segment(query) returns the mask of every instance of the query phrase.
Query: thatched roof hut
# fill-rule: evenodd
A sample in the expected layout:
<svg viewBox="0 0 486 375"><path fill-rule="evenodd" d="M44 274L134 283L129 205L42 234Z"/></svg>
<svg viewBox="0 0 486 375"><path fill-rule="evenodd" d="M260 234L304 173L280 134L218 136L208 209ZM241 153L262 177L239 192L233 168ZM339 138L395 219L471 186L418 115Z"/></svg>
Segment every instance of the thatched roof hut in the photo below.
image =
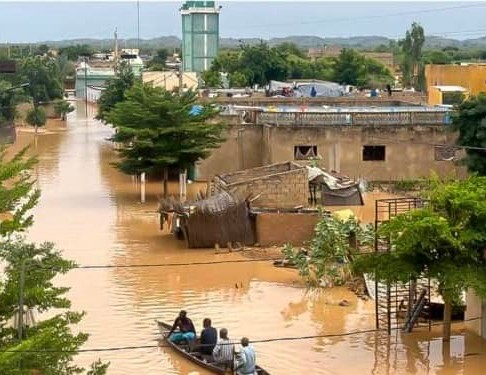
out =
<svg viewBox="0 0 486 375"><path fill-rule="evenodd" d="M226 247L228 243L232 244L237 243L244 245L251 245L255 243L255 236L254 221L250 215L249 204L247 199L233 192L225 191L220 191L213 196L183 205L176 201L162 200L160 204L160 211L162 216L169 209L174 212L178 221L178 227L182 232L187 244L188 248L208 248L213 247L217 244L221 247Z"/></svg>

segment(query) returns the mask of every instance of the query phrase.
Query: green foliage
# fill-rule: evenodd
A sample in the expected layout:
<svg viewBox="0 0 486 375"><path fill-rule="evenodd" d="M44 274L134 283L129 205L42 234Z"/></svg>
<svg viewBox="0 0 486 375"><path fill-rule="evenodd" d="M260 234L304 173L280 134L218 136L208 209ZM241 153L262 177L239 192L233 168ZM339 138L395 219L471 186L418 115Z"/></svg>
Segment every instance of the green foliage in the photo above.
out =
<svg viewBox="0 0 486 375"><path fill-rule="evenodd" d="M40 102L42 101L47 102L55 99L59 99L63 97L63 84L59 67L55 59L48 57L35 56L27 58L21 61L20 65L19 72L16 76L16 84L21 84L27 82L31 83L27 89L28 93L32 97L34 101Z"/></svg>
<svg viewBox="0 0 486 375"><path fill-rule="evenodd" d="M243 87L247 86L247 78L244 74L244 73L236 71L237 72L231 73L229 75L229 82L231 87Z"/></svg>
<svg viewBox="0 0 486 375"><path fill-rule="evenodd" d="M271 80L275 80L279 81L286 80L288 76L288 66L285 53L277 48L270 48L266 43L262 42L259 44L254 46L246 45L241 46L242 51L240 59L240 64L250 86L257 84L263 85L267 83Z"/></svg>
<svg viewBox="0 0 486 375"><path fill-rule="evenodd" d="M219 88L221 85L221 80L220 73L216 71L212 70L209 70L202 73L202 80L204 81L205 87Z"/></svg>
<svg viewBox="0 0 486 375"><path fill-rule="evenodd" d="M63 100L59 100L54 103L54 110L56 114L61 120L65 120L66 119L66 115L71 112L75 109L68 101Z"/></svg>
<svg viewBox="0 0 486 375"><path fill-rule="evenodd" d="M299 58L305 59L305 54L303 50L298 47L295 43L289 42L284 42L276 46L276 49L287 55L291 55L295 56Z"/></svg>
<svg viewBox="0 0 486 375"><path fill-rule="evenodd" d="M65 81L67 77L74 77L75 75L75 63L69 60L67 56L65 55L61 55L57 57L56 57L55 61L58 67L61 81L63 82Z"/></svg>
<svg viewBox="0 0 486 375"><path fill-rule="evenodd" d="M0 290L0 374L31 374L35 369L42 373L59 375L80 373L84 370L72 363L73 357L82 344L88 339L88 335L84 333L72 334L71 329L72 325L79 323L84 314L69 311L61 312L69 308L71 303L65 296L69 288L54 286L53 280L57 275L66 273L73 267L74 263L63 259L60 252L54 249L53 244L45 243L38 246L21 241L3 242L0 252L0 258L7 263L4 272L4 277ZM19 281L22 268L25 268L24 294L24 307L40 313L54 309L58 310L57 314L32 326L25 326L22 332L22 341L18 340L18 331L6 323L18 313Z"/></svg>
<svg viewBox="0 0 486 375"><path fill-rule="evenodd" d="M106 374L110 363L104 363L100 361L102 360L98 360L92 364L89 371L88 371L86 375L104 375Z"/></svg>
<svg viewBox="0 0 486 375"><path fill-rule="evenodd" d="M362 86L381 86L393 82L393 78L387 68L375 60L366 57L351 49L344 49L338 58L322 58L311 62L296 45L291 43L284 43L271 48L265 43L252 46L242 45L239 51L227 51L220 53L213 63L210 72L224 72L229 73L230 85L238 87L257 84L264 85L271 80L307 79L333 80L343 83Z"/></svg>
<svg viewBox="0 0 486 375"><path fill-rule="evenodd" d="M35 54L40 55L45 55L47 54L49 50L49 46L45 44L40 44L36 49L36 50Z"/></svg>
<svg viewBox="0 0 486 375"><path fill-rule="evenodd" d="M339 55L336 60L335 76L335 80L340 83L345 84L360 86L364 85L366 81L365 80L366 70L364 57L352 49L348 49L344 48Z"/></svg>
<svg viewBox="0 0 486 375"><path fill-rule="evenodd" d="M30 125L36 127L40 127L44 126L47 120L46 114L44 110L39 107L35 107L28 111L26 118L26 122Z"/></svg>
<svg viewBox="0 0 486 375"><path fill-rule="evenodd" d="M422 49L425 41L424 30L419 24L414 22L411 27L411 29L406 32L405 40L399 41L402 49L402 62L401 66L402 74L402 83L404 87L414 87L422 92L425 88L425 78L424 76L425 72L424 59Z"/></svg>
<svg viewBox="0 0 486 375"><path fill-rule="evenodd" d="M486 148L486 94L481 92L478 96L474 96L463 102L457 107L457 111L454 114L451 129L458 132L457 144L462 146ZM477 173L481 175L486 175L486 150L466 149L466 157L462 160L470 172Z"/></svg>
<svg viewBox="0 0 486 375"><path fill-rule="evenodd" d="M73 61L76 62L80 56L90 56L95 53L95 49L91 46L84 44L83 45L77 44L78 45L64 47L59 49L59 54L62 55L66 56L69 61Z"/></svg>
<svg viewBox="0 0 486 375"><path fill-rule="evenodd" d="M36 205L40 196L40 192L34 188L34 182L30 176L30 172L37 161L33 158L26 158L27 148L24 149L12 158L7 158L5 146L0 151L0 212L1 216L0 227L0 236L7 237L15 233L22 232L33 224L33 215L28 215L28 211Z"/></svg>
<svg viewBox="0 0 486 375"><path fill-rule="evenodd" d="M404 192L417 190L418 189L426 189L429 185L430 181L425 179L420 179L418 180L400 180L395 182L393 188L394 186L394 190L399 191L404 191Z"/></svg>
<svg viewBox="0 0 486 375"><path fill-rule="evenodd" d="M446 53L445 51L437 50L433 50L431 51L425 51L424 54L424 62L427 64L449 64L453 61L452 60L451 54Z"/></svg>
<svg viewBox="0 0 486 375"><path fill-rule="evenodd" d="M393 83L393 78L390 72L384 65L373 59L365 57L354 50L345 48L335 60L334 73L334 80L339 83L353 85L361 87L368 86L376 87L377 86L382 86L388 83Z"/></svg>
<svg viewBox="0 0 486 375"><path fill-rule="evenodd" d="M330 286L343 284L351 276L351 264L354 259L353 254L358 249L364 250L372 246L374 239L374 232L372 226L363 228L356 219L351 218L345 221L332 217L323 217L317 224L315 228L315 235L309 245L309 250L307 256L304 252L294 249L291 245L286 245L282 252L289 261L297 265L300 275L304 278L308 285L314 287L323 285Z"/></svg>
<svg viewBox="0 0 486 375"><path fill-rule="evenodd" d="M9 82L0 80L0 124L7 122L11 122L15 117L15 92L7 91L11 88L11 84Z"/></svg>
<svg viewBox="0 0 486 375"><path fill-rule="evenodd" d="M221 133L223 129L223 125L209 121L219 113L214 107L209 105L201 106L201 114L195 115L190 113L191 109L196 105L197 95L191 91L185 92L180 95L175 95L159 87L153 87L138 83L126 92L126 100L115 105L108 115L107 121L117 128L113 140L122 144L120 151L122 159L117 165L119 169L128 174L138 174L144 172L159 172L169 167L182 168L190 168L197 160L206 158L209 154L210 149L217 147L222 141Z"/></svg>
<svg viewBox="0 0 486 375"><path fill-rule="evenodd" d="M155 71L160 70L164 70L169 53L167 49L163 48L157 50L155 54L152 58L147 64L147 69Z"/></svg>
<svg viewBox="0 0 486 375"><path fill-rule="evenodd" d="M486 177L471 177L467 180L454 182L444 185L437 182L430 192L430 207L414 211L395 217L379 229L379 236L390 240L392 251L388 253L377 253L356 259L355 266L357 271L373 273L378 280L386 282L403 282L426 275L438 281L439 291L447 305L459 299L460 294L469 288L473 289L479 296L486 296L486 234L484 230L486 223ZM451 317L445 317L444 321L448 323Z"/></svg>
<svg viewBox="0 0 486 375"><path fill-rule="evenodd" d="M119 66L115 77L107 82L107 87L103 92L98 102L98 110L97 119L101 120L106 122L110 112L114 108L116 104L122 102L125 98L126 91L133 86L136 80L132 70L127 62L122 62Z"/></svg>

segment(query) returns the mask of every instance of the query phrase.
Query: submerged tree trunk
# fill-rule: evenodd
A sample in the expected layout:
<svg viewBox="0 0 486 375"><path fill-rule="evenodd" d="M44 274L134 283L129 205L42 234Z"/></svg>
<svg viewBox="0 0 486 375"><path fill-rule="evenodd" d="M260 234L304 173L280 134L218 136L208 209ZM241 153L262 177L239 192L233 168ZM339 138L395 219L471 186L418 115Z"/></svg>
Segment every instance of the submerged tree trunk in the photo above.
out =
<svg viewBox="0 0 486 375"><path fill-rule="evenodd" d="M167 166L163 168L163 196L165 200L168 196L168 178L169 170Z"/></svg>
<svg viewBox="0 0 486 375"><path fill-rule="evenodd" d="M448 342L450 341L451 331L451 325L452 305L452 301L448 298L444 297L444 306L443 327L443 340L444 342Z"/></svg>

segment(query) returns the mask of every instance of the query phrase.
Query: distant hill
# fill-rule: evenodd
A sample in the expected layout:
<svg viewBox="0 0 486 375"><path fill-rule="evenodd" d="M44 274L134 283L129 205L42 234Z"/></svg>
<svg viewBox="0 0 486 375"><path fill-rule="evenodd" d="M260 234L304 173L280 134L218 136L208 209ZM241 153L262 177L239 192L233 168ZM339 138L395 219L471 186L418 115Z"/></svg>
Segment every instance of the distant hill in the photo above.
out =
<svg viewBox="0 0 486 375"><path fill-rule="evenodd" d="M388 45L392 39L380 36L359 36L344 38L323 38L315 36L287 36L289 37L272 38L265 41L272 46L286 42L291 42L296 44L302 48L321 47L327 45L336 45L361 49L372 49L382 45ZM447 47L470 48L486 48L486 36L474 39L460 40L445 38L434 36L426 36L425 48L442 48ZM50 41L40 42L36 44L46 44L50 46L62 47L79 44L86 44L91 45L97 48L109 48L114 45L113 39L71 39L73 40ZM181 44L181 39L176 36L164 36L152 39L144 39L140 41L140 46L147 48L179 48ZM237 48L242 42L246 44L254 44L259 43L261 39L255 38L220 38L220 46L224 48ZM120 39L119 44L120 48L134 48L137 44L137 39Z"/></svg>

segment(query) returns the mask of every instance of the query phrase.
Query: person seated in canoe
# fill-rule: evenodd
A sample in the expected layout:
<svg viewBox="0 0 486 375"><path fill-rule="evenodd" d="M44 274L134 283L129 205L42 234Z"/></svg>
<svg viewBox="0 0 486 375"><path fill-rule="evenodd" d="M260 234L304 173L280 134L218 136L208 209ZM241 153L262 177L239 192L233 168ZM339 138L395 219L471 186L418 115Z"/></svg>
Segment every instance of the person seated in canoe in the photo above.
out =
<svg viewBox="0 0 486 375"><path fill-rule="evenodd" d="M187 313L185 310L181 310L178 316L175 320L170 332L168 334L169 339L173 342L178 343L185 340L189 343L191 343L195 340L196 336L196 331L192 320L187 317ZM174 332L178 328L180 332Z"/></svg>
<svg viewBox="0 0 486 375"><path fill-rule="evenodd" d="M213 350L213 358L215 361L217 363L225 365L226 368L233 368L234 350L235 352L234 344L229 341L228 335L228 331L225 327L220 330L220 339L216 345Z"/></svg>
<svg viewBox="0 0 486 375"><path fill-rule="evenodd" d="M216 346L217 340L217 331L211 324L211 319L205 318L203 321L203 330L201 331L200 342L200 350L201 354L208 355L212 355L214 347Z"/></svg>
<svg viewBox="0 0 486 375"><path fill-rule="evenodd" d="M256 374L256 357L255 352L253 348L249 343L249 339L247 337L243 337L241 340L242 349L241 350L237 357L236 366L236 371L237 375L252 375Z"/></svg>

